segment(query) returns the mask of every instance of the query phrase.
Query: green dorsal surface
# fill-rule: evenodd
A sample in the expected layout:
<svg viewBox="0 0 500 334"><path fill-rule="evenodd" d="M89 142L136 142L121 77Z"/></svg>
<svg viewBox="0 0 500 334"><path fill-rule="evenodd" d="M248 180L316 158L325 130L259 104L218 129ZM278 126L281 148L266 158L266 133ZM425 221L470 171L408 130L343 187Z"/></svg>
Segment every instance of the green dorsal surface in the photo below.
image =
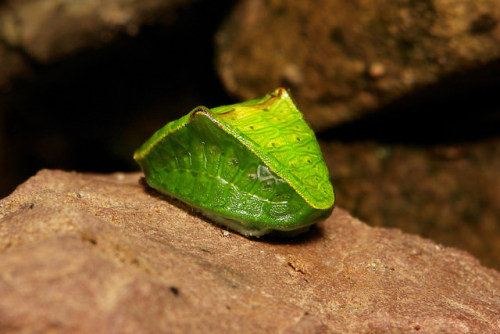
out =
<svg viewBox="0 0 500 334"><path fill-rule="evenodd" d="M244 235L260 235L273 231L302 231L315 222L330 214L334 203L334 194L326 165L314 134L286 91L280 88L261 98L236 104L209 109L202 107L197 108L178 120L169 123L157 132L137 150L134 157L141 167L150 186L193 206L210 218Z"/></svg>
<svg viewBox="0 0 500 334"><path fill-rule="evenodd" d="M334 202L333 188L329 179L329 172L314 133L308 125L285 89L279 88L274 92L259 99L252 100L245 103L219 107L211 109L214 114L214 118L232 130L233 134L247 142L250 149L268 163L270 168L289 182L291 186L299 192L310 205L319 208L330 208Z"/></svg>

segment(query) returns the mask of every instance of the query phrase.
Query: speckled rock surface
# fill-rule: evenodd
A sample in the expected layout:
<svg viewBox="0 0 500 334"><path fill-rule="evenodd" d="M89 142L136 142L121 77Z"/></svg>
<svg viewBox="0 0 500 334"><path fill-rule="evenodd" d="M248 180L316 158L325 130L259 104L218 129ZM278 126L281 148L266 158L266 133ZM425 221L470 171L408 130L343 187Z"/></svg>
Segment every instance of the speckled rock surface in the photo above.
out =
<svg viewBox="0 0 500 334"><path fill-rule="evenodd" d="M459 145L445 145L427 148L369 143L323 143L323 150L326 161L331 170L339 205L371 226L398 228L407 233L420 235L445 245L465 250L480 260L483 265L500 270L500 138Z"/></svg>
<svg viewBox="0 0 500 334"><path fill-rule="evenodd" d="M169 332L173 333L240 332L298 333L311 332L409 332L500 332L500 273L479 265L478 261L465 252L443 247L433 242L392 229L370 228L340 208L308 234L293 240L250 240L222 229L201 218L187 208L144 187L140 182L141 174L94 175L45 170L30 179L0 203L0 333L32 332L133 333Z"/></svg>
<svg viewBox="0 0 500 334"><path fill-rule="evenodd" d="M432 1L388 1L382 0L355 2L343 0L325 0L310 2L298 0L285 1L242 0L217 35L219 72L227 89L241 99L249 99L271 90L280 85L291 87L294 96L315 129L320 129L358 117L425 85L433 84L450 73L472 69L500 57L500 3L496 0Z"/></svg>

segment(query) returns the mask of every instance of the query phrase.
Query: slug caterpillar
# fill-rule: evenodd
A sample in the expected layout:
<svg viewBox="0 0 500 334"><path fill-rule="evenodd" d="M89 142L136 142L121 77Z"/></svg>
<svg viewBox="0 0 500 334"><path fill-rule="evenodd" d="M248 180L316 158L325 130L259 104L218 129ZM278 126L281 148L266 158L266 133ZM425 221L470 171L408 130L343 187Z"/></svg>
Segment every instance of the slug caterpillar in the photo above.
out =
<svg viewBox="0 0 500 334"><path fill-rule="evenodd" d="M210 219L246 236L260 236L270 232L277 231L292 235L308 230L310 225L329 216L333 208L335 197L328 170L315 136L285 89L280 88L263 97L241 103L213 108L197 107L183 117L167 124L159 130L136 151L134 157L144 172L148 184L160 192L178 199L192 206Z"/></svg>

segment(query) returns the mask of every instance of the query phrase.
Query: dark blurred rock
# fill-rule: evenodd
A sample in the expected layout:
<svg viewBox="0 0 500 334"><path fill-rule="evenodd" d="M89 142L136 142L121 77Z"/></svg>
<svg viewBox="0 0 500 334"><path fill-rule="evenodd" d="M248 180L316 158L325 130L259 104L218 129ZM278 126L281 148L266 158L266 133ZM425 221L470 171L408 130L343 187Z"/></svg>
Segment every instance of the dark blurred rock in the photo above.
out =
<svg viewBox="0 0 500 334"><path fill-rule="evenodd" d="M0 42L0 88L7 86L10 80L16 76L20 76L24 74L29 73L29 68L24 60L23 56L17 52L13 50L3 47Z"/></svg>
<svg viewBox="0 0 500 334"><path fill-rule="evenodd" d="M235 95L243 99L253 98L269 91L280 85L291 87L294 96L305 113L307 118L316 129L323 129L370 112L420 87L435 83L451 73L471 70L500 57L500 2L494 0L438 1L375 1L357 2L337 0L325 0L310 2L300 0L282 1L243 0L220 30L217 37L218 51L218 70L227 89ZM474 82L466 79L469 85L474 86Z"/></svg>
<svg viewBox="0 0 500 334"><path fill-rule="evenodd" d="M499 272L483 267L465 252L441 246L430 241L392 229L371 228L337 207L332 216L301 238L289 240L250 240L222 229L200 218L189 209L139 185L140 174L93 175L53 171L42 171L0 202L0 332L117 332L121 333L266 332L339 332L348 333L371 332L496 332L500 330Z"/></svg>
<svg viewBox="0 0 500 334"><path fill-rule="evenodd" d="M73 54L86 50L96 48L108 43L121 34L135 35L139 30L141 25L160 21L167 22L175 16L175 11L180 7L199 0L172 0L168 1L158 0L141 1L109 0L104 2L100 1L29 0L8 0L0 3L0 88L8 83L14 77L22 75L32 63L51 63Z"/></svg>

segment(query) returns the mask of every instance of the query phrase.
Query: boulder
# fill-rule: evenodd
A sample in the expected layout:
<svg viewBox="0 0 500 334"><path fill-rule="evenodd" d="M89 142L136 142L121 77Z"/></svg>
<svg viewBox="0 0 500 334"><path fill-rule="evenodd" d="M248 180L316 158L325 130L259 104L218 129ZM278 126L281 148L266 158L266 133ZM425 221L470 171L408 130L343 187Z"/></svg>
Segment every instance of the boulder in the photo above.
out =
<svg viewBox="0 0 500 334"><path fill-rule="evenodd" d="M298 0L284 1L242 0L217 34L218 71L228 91L244 100L258 96L280 85L291 87L294 96L314 128L321 129L361 117L425 86L434 85L453 73L471 71L497 60L496 73L500 54L500 4L497 0L431 1L387 1L381 0L357 2L341 0L324 0L309 2ZM486 78L494 77L489 69L478 78L454 78L449 86L454 86L460 81L473 87ZM427 92L427 97L441 90L434 87ZM456 87L446 87L445 91L456 91Z"/></svg>
<svg viewBox="0 0 500 334"><path fill-rule="evenodd" d="M183 204L161 195L145 186L139 173L105 175L43 170L16 189L11 195L0 201L0 333L22 332L191 333L223 332L344 333L375 332L500 332L500 272L480 266L479 261L463 251L445 247L414 235L404 234L400 230L370 227L337 207L328 219L318 224L308 233L293 239L248 239L211 223Z"/></svg>

